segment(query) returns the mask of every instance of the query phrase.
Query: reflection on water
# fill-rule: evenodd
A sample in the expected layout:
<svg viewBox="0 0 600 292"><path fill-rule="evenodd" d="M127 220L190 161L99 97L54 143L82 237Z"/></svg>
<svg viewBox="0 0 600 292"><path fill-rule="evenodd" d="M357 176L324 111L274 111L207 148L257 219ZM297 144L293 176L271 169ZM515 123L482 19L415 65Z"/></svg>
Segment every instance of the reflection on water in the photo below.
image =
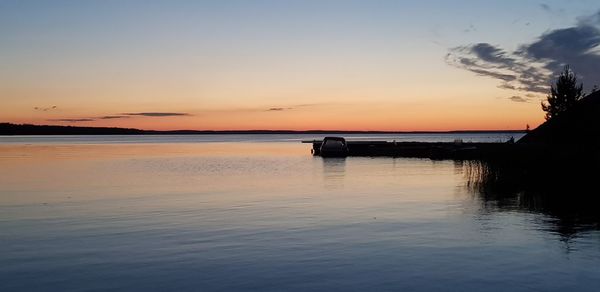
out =
<svg viewBox="0 0 600 292"><path fill-rule="evenodd" d="M544 219L549 230L560 234L565 241L576 236L580 233L592 230L600 230L600 215L599 208L600 198L596 195L598 188L596 174L589 166L579 162L573 162L558 164L554 162L541 165L512 165L503 163L485 162L469 162L466 170L467 183L469 189L481 198L484 203L483 208L491 208L495 211L523 211L539 213L546 215Z"/></svg>
<svg viewBox="0 0 600 292"><path fill-rule="evenodd" d="M333 157L329 158L314 158L322 160L323 166L323 176L325 183L325 188L343 188L344 184L345 172L346 158L338 158Z"/></svg>
<svg viewBox="0 0 600 292"><path fill-rule="evenodd" d="M207 291L240 290L276 291L335 290L456 290L517 291L521 290L562 291L595 291L600 280L600 236L595 200L591 200L595 187L587 191L582 183L573 181L561 188L547 187L547 177L469 162L435 161L419 159L351 157L344 159L323 159L311 156L308 147L299 143L237 142L134 144L72 144L0 145L0 291L27 291L136 290L153 291L176 290Z"/></svg>

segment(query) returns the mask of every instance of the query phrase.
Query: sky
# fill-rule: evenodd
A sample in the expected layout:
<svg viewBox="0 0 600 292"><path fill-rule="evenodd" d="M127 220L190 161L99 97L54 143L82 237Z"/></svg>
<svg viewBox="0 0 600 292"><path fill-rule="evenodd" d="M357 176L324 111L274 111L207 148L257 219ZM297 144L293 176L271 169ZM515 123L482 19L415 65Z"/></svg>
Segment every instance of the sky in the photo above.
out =
<svg viewBox="0 0 600 292"><path fill-rule="evenodd" d="M278 129L303 130L317 129L415 131L522 129L539 125L545 118L540 106L556 73L568 63L589 91L600 79L600 1L574 1L349 1L127 1L66 1L0 0L0 122L88 126L110 126L165 130L181 129L218 130Z"/></svg>

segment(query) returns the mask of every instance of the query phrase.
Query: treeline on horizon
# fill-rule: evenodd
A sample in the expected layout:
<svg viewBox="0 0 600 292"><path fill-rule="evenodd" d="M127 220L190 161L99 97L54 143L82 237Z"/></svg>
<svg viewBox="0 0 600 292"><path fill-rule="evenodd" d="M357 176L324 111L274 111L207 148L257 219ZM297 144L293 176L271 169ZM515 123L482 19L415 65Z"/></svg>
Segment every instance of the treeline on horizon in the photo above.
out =
<svg viewBox="0 0 600 292"><path fill-rule="evenodd" d="M226 130L222 131L216 130L173 130L167 131L145 130L130 128L106 127L92 127L70 126L48 125L19 124L9 123L0 123L0 135L143 135L188 134L323 134L327 133L336 134L367 134L365 133L378 134L409 133L506 133L525 132L522 130L467 130L445 131L357 131L335 130L308 130L304 131L290 130Z"/></svg>

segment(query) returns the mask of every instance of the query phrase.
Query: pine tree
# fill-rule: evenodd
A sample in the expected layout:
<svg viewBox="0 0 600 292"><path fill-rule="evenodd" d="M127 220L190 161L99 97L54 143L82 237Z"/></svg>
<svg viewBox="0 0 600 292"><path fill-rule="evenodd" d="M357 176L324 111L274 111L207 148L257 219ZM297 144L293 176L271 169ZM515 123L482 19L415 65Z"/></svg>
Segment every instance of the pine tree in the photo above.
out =
<svg viewBox="0 0 600 292"><path fill-rule="evenodd" d="M542 108L546 113L546 121L569 109L583 97L583 83L577 84L577 75L566 65L563 72L561 72L557 79L555 84L551 86L551 91L547 98L547 103L542 102Z"/></svg>

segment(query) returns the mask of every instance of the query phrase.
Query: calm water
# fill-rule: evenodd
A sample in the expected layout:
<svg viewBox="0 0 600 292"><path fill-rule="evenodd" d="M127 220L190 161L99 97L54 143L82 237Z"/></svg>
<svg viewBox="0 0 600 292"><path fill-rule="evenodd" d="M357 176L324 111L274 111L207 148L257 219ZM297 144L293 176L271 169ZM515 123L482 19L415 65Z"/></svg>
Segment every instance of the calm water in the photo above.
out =
<svg viewBox="0 0 600 292"><path fill-rule="evenodd" d="M587 219L575 208L573 213L556 212L555 206L539 199L530 202L524 193L490 193L473 183L473 167L469 162L433 161L425 159L372 158L323 159L309 155L310 146L297 141L314 137L282 135L214 136L76 137L0 137L0 291L98 291L105 290L182 291L218 291L235 290L280 291L383 290L598 291L600 284L600 232L596 221ZM376 136L362 138L435 141L452 141L457 135L413 135L400 137ZM467 141L504 141L511 136L478 134L457 137Z"/></svg>

